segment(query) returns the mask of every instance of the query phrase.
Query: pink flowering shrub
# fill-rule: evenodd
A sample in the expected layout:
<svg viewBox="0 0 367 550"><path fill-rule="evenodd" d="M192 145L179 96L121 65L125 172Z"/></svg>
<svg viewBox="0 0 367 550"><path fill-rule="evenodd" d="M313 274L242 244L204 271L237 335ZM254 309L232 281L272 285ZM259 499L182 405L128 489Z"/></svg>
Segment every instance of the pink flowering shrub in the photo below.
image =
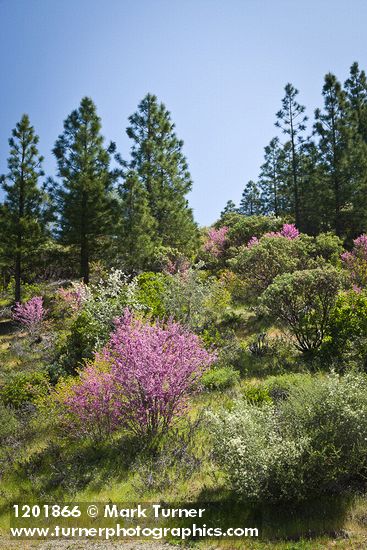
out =
<svg viewBox="0 0 367 550"><path fill-rule="evenodd" d="M54 396L54 400L63 406L63 423L68 433L73 433L78 436L90 437L95 440L102 440L111 435L121 425L119 394L113 374L110 369L108 364L101 362L94 362L81 371L78 379L73 378L59 383Z"/></svg>
<svg viewBox="0 0 367 550"><path fill-rule="evenodd" d="M257 245L259 243L259 239L255 236L253 236L249 241L247 244L247 247L250 248Z"/></svg>
<svg viewBox="0 0 367 550"><path fill-rule="evenodd" d="M217 229L213 228L209 228L206 240L204 244L204 250L209 253L215 257L219 257L223 253L225 246L227 242L227 235L230 228L224 226Z"/></svg>
<svg viewBox="0 0 367 550"><path fill-rule="evenodd" d="M264 237L272 237L276 238L281 237L291 240L295 239L299 237L300 233L294 224L283 224L282 230L275 232L269 232L264 234ZM259 239L256 237L252 237L248 243L247 242L247 247L250 248L255 245L259 243Z"/></svg>
<svg viewBox="0 0 367 550"><path fill-rule="evenodd" d="M353 248L351 252L347 251L342 254L341 257L344 264L350 273L353 283L358 287L365 287L367 283L367 234L362 234L353 241Z"/></svg>
<svg viewBox="0 0 367 550"><path fill-rule="evenodd" d="M39 330L46 314L46 311L43 306L43 298L40 296L35 296L28 301L22 304L18 302L15 304L12 314L12 318L23 326L28 330L31 335L35 335Z"/></svg>
<svg viewBox="0 0 367 550"><path fill-rule="evenodd" d="M187 409L189 395L198 388L197 382L203 373L215 359L215 355L206 351L198 337L186 330L180 325L171 321L164 325L158 322L152 325L138 319L126 309L124 316L115 321L115 329L108 344L96 358L96 363L83 371L80 379L71 390L71 395L64 400L65 409L77 418L80 425L89 426L96 422L101 426L106 423L110 431L120 426L132 433L151 439L166 432L174 420L182 415ZM110 367L102 372L97 365L101 362Z"/></svg>
<svg viewBox="0 0 367 550"><path fill-rule="evenodd" d="M88 291L86 287L83 283L78 283L80 284L75 284L70 288L65 289L61 288L58 289L57 294L65 303L68 306L75 312L79 311L82 307L84 302L88 299Z"/></svg>

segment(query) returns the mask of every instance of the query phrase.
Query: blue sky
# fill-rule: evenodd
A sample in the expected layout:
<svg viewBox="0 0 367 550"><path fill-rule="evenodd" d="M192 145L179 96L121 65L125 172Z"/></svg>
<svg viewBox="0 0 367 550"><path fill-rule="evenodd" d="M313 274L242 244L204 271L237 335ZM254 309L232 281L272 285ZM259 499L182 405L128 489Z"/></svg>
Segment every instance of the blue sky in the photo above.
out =
<svg viewBox="0 0 367 550"><path fill-rule="evenodd" d="M0 173L6 171L7 143L11 130L24 112L28 113L40 137L40 149L45 158L45 169L51 176L55 171L55 162L50 150L62 129L63 120L85 95L91 96L97 105L106 141L115 140L124 158L128 158L130 145L125 133L127 119L147 92L155 93L171 112L178 136L182 138L194 183L189 199L199 224L210 224L216 219L228 199L239 201L246 180L256 179L263 156L263 148L277 132L274 126L275 112L279 110L285 84L290 81L300 90L299 101L307 106L307 114L312 117L314 107L322 105L321 92L324 74L331 70L344 82L352 61L357 60L362 68L367 68L367 2L362 0L45 0L0 0L1 46L0 122Z"/></svg>

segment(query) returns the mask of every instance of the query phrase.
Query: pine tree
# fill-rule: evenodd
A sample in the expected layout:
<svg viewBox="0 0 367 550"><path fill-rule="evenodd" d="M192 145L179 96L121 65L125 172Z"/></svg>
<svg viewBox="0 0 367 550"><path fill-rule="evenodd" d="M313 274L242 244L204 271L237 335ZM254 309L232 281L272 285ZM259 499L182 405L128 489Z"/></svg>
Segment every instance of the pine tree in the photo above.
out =
<svg viewBox="0 0 367 550"><path fill-rule="evenodd" d="M300 167L299 160L299 147L303 141L303 133L305 129L305 123L308 118L304 115L305 107L299 104L296 98L299 92L294 88L292 84L288 83L285 87L285 95L282 101L282 109L276 115L277 119L276 126L280 128L285 135L289 136L289 146L290 172L292 185L293 203L295 222L296 226L300 228L301 220L301 209L299 193L299 171Z"/></svg>
<svg viewBox="0 0 367 550"><path fill-rule="evenodd" d="M127 134L133 141L131 152L131 159L129 163L124 163L126 167L136 172L147 193L151 213L155 220L157 234L163 245L187 252L191 250L197 238L197 230L192 211L189 207L186 196L192 187L192 183L186 160L182 152L183 142L177 138L171 118L170 113L162 103L158 103L156 96L149 94L140 102L137 111L129 119L130 125L127 129Z"/></svg>
<svg viewBox="0 0 367 550"><path fill-rule="evenodd" d="M223 210L220 215L220 217L222 217L227 214L229 213L233 213L237 212L237 208L235 203L231 200L228 200Z"/></svg>
<svg viewBox="0 0 367 550"><path fill-rule="evenodd" d="M282 159L283 157L281 148L279 144L279 139L275 136L265 148L264 162L260 169L259 184L261 195L261 203L262 211L266 214L274 214L275 216L279 216L284 213L284 204L282 174Z"/></svg>
<svg viewBox="0 0 367 550"><path fill-rule="evenodd" d="M146 268L152 258L154 248L157 243L153 240L156 233L156 222L151 214L148 199L147 193L136 172L130 170L126 175L125 179L120 189L121 199L121 212L122 210L119 238L120 243L119 247L122 252L123 259L122 264L129 270L137 270Z"/></svg>
<svg viewBox="0 0 367 550"><path fill-rule="evenodd" d="M15 301L19 302L21 298L21 285L24 265L32 260L45 236L45 221L44 202L45 194L38 188L38 179L43 176L42 165L43 158L39 154L37 146L39 139L34 130L27 115L23 115L12 132L12 136L9 140L10 150L10 155L8 159L8 167L9 171L7 175L2 176L2 186L5 193L4 205L1 211L1 246L5 261L10 261L14 266L15 288Z"/></svg>
<svg viewBox="0 0 367 550"><path fill-rule="evenodd" d="M302 145L299 158L301 178L300 179L300 198L302 213L302 223L299 229L303 232L312 235L316 235L321 232L331 231L333 226L330 222L330 206L332 199L332 195L329 187L327 183L327 174L325 171L325 167L320 161L320 157L318 148L314 141L309 140Z"/></svg>
<svg viewBox="0 0 367 550"><path fill-rule="evenodd" d="M357 133L348 116L347 100L340 83L333 74L328 73L325 78L322 94L324 98L324 110L316 109L315 114L316 121L314 125L315 132L319 137L318 147L320 156L320 160L325 172L327 184L332 194L330 209L333 213L333 227L338 236L345 235L350 224L353 189L353 166L356 153L353 149L353 135Z"/></svg>
<svg viewBox="0 0 367 550"><path fill-rule="evenodd" d="M61 180L60 184L55 184L54 191L56 206L60 219L60 233L61 241L74 246L78 248L80 255L80 275L85 283L89 283L89 263L96 247L100 241L111 233L114 208L114 203L111 192L115 174L109 170L110 157L113 147L105 148L103 144L104 140L101 134L101 122L97 114L95 105L90 98L86 97L81 100L79 108L73 111L64 122L64 131L59 137L53 150L58 166L58 175Z"/></svg>
<svg viewBox="0 0 367 550"><path fill-rule="evenodd" d="M249 216L260 214L261 210L260 196L259 187L254 181L250 180L246 185L244 191L243 191L239 209L238 208L239 213L244 215Z"/></svg>
<svg viewBox="0 0 367 550"><path fill-rule="evenodd" d="M344 87L351 116L354 120L357 126L358 133L361 135L365 143L367 143L367 80L365 72L359 69L358 63L354 62L350 69L350 76L345 82Z"/></svg>

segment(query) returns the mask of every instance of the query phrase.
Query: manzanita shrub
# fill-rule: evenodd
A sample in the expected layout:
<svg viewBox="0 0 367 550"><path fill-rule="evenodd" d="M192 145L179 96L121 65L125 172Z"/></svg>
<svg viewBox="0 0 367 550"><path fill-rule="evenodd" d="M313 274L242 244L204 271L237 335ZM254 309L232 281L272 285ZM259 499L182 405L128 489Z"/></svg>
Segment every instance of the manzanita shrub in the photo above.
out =
<svg viewBox="0 0 367 550"><path fill-rule="evenodd" d="M312 257L313 245L313 239L307 235L303 235L296 238L280 237L275 239L273 235L264 236L259 239L253 238L250 243L242 247L236 257L232 259L229 263L237 274L241 277L248 287L249 298L257 298L272 283L276 276L311 267L314 261Z"/></svg>
<svg viewBox="0 0 367 550"><path fill-rule="evenodd" d="M321 345L327 330L329 318L339 290L342 286L342 278L339 272L332 266L326 267L285 273L276 277L271 285L266 289L261 298L261 304L268 315L274 318L277 323L288 331L294 336L295 345L301 352L311 352L317 350Z"/></svg>
<svg viewBox="0 0 367 550"><path fill-rule="evenodd" d="M28 301L22 304L18 302L14 307L12 314L13 319L25 328L27 329L31 336L35 336L39 331L46 314L46 311L43 305L43 298L40 296L35 296Z"/></svg>
<svg viewBox="0 0 367 550"><path fill-rule="evenodd" d="M146 438L151 441L167 432L174 421L187 410L189 394L199 389L198 382L202 374L215 361L215 354L205 350L199 338L185 329L180 324L170 321L164 325L159 322L152 324L140 320L127 309L123 316L115 321L115 328L106 347L96 357L95 363L87 367L76 382L70 386L63 401L66 413L70 417L76 419L76 423L86 435L96 435L95 425L98 424L97 435L104 431L109 434L119 426L131 433Z"/></svg>

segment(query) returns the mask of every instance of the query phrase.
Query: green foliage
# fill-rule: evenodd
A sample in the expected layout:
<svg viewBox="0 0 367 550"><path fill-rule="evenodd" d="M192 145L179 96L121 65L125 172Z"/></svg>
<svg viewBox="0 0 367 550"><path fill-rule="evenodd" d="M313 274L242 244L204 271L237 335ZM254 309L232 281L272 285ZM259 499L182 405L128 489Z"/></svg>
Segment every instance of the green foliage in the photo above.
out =
<svg viewBox="0 0 367 550"><path fill-rule="evenodd" d="M163 273L144 272L136 277L137 286L136 297L139 303L147 307L153 316L154 317L163 317L167 314L163 302L164 294L166 290L167 278Z"/></svg>
<svg viewBox="0 0 367 550"><path fill-rule="evenodd" d="M239 380L239 373L230 366L225 366L221 367L213 368L204 373L201 379L201 383L207 390L212 391L221 391L233 387Z"/></svg>
<svg viewBox="0 0 367 550"><path fill-rule="evenodd" d="M29 265L46 236L45 223L45 195L38 187L38 180L43 174L41 167L43 159L39 154L37 146L39 139L30 123L28 115L24 115L12 132L12 136L9 140L10 154L8 161L9 173L1 178L2 187L5 192L5 200L1 210L1 247L0 251L3 257L3 261L14 269L15 287L15 301L21 301L21 280L23 276L24 267Z"/></svg>
<svg viewBox="0 0 367 550"><path fill-rule="evenodd" d="M121 316L127 306L132 310L148 310L148 306L144 308L144 304L140 304L137 294L137 280L129 283L122 271L113 269L104 280L100 280L98 283L83 287L85 295L81 308L71 319L70 326L66 326L66 332L59 333L59 338L57 343L56 358L51 370L56 378L63 373L74 374L84 363L86 359L91 359L95 351L105 344L114 327L114 319Z"/></svg>
<svg viewBox="0 0 367 550"><path fill-rule="evenodd" d="M272 399L267 388L264 384L253 384L249 383L244 386L243 391L243 396L246 401L254 405L259 405L268 404L272 403Z"/></svg>
<svg viewBox="0 0 367 550"><path fill-rule="evenodd" d="M259 238L266 233L280 230L283 224L282 220L273 216L260 216L262 215L245 216L241 214L232 212L223 216L217 226L225 226L229 227L228 239L231 247L238 247L242 245L246 245L253 236Z"/></svg>
<svg viewBox="0 0 367 550"><path fill-rule="evenodd" d="M60 183L53 182L50 186L60 218L59 232L62 242L76 247L80 254L80 275L87 284L89 280L89 266L90 260L95 258L101 238L110 235L113 225L113 215L116 205L111 193L114 174L109 170L110 156L110 150L104 147L101 131L101 122L96 111L96 107L90 98L84 97L81 101L79 108L73 111L64 122L64 131L57 140L53 151L57 161Z"/></svg>
<svg viewBox="0 0 367 550"><path fill-rule="evenodd" d="M294 336L297 348L304 352L314 351L319 348L326 333L327 325L332 307L335 302L337 293L341 286L341 276L335 268L329 267L285 273L277 277L264 293L261 299L261 303L269 314L283 327L287 329Z"/></svg>
<svg viewBox="0 0 367 550"><path fill-rule="evenodd" d="M79 315L75 318L71 324L70 329L66 335L61 334L57 343L57 369L56 365L51 369L54 376L58 377L61 373L75 374L77 370L83 366L85 360L91 359L96 349L97 343L102 336L98 322L85 311L81 311Z"/></svg>
<svg viewBox="0 0 367 550"><path fill-rule="evenodd" d="M126 175L125 179L120 188L121 203L120 205L122 214L119 232L118 249L122 264L128 271L143 269L152 264L154 249L157 244L158 237L155 234L157 223L151 213L149 203L149 196L143 184L139 179L137 172L129 171Z"/></svg>
<svg viewBox="0 0 367 550"><path fill-rule="evenodd" d="M331 311L327 331L322 345L321 352L322 356L326 357L330 360L339 360L338 368L345 368L346 364L367 368L367 296L365 292L358 292L352 290L339 294Z"/></svg>
<svg viewBox="0 0 367 550"><path fill-rule="evenodd" d="M269 375L273 375L297 371L301 368L299 353L295 348L292 342L289 338L276 336L271 338L267 337L262 341L260 349L255 352L255 349L258 345L258 337L252 338L247 345L245 350L241 357L240 365L240 369L242 373L248 376L257 376L262 378Z"/></svg>
<svg viewBox="0 0 367 550"><path fill-rule="evenodd" d="M367 378L363 375L350 375L340 378L336 374L321 379L316 377L311 384L290 386L288 396L276 405L267 404L261 407L245 402L238 403L232 410L211 415L214 446L217 458L227 475L232 488L243 498L257 501L270 500L277 501L302 500L317 495L342 492L351 480L363 480L366 464L367 442L365 435L367 428Z"/></svg>
<svg viewBox="0 0 367 550"><path fill-rule="evenodd" d="M218 323L221 317L230 303L231 296L223 284L214 277L208 277L205 272L200 271L199 266L171 276L168 281L166 293L163 298L163 304L168 315L172 316L175 320L197 332L201 332L213 324Z"/></svg>
<svg viewBox="0 0 367 550"><path fill-rule="evenodd" d="M314 384L315 378L309 373L289 373L285 374L281 374L276 376L271 376L265 380L265 386L271 398L275 401L284 399L288 397L292 388L297 387L306 387L307 385Z"/></svg>
<svg viewBox="0 0 367 550"><path fill-rule="evenodd" d="M321 233L316 236L314 242L314 255L322 258L329 262L333 265L337 265L340 261L340 256L343 250L343 243L341 239L333 233L329 232L327 233Z"/></svg>
<svg viewBox="0 0 367 550"><path fill-rule="evenodd" d="M312 239L305 235L300 237L292 240L279 237L262 237L257 244L249 247L242 247L237 255L230 263L233 268L247 283L249 295L257 297L272 283L276 276L287 273L306 268L312 264L310 253L312 249Z"/></svg>
<svg viewBox="0 0 367 550"><path fill-rule="evenodd" d="M13 376L14 377L3 385L0 390L0 397L2 402L7 406L11 406L18 409L27 403L34 403L39 398L47 394L49 390L49 382L48 378L44 373L38 372L33 372L31 373L19 373Z"/></svg>
<svg viewBox="0 0 367 550"><path fill-rule="evenodd" d="M157 97L151 94L147 94L140 103L136 112L129 117L130 125L127 129L127 135L132 140L131 157L128 167L136 173L147 194L150 212L155 221L154 240L159 241L165 246L173 247L182 251L191 252L195 246L197 239L197 228L193 218L192 210L188 206L186 195L191 190L192 182L187 163L182 151L183 142L177 138L170 114L163 103L158 103Z"/></svg>

